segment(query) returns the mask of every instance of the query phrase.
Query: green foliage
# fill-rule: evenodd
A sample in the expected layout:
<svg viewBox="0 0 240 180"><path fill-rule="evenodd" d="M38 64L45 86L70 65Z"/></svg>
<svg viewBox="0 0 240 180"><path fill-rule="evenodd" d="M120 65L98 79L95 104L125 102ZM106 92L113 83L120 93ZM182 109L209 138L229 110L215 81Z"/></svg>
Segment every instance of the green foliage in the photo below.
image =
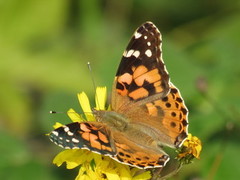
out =
<svg viewBox="0 0 240 180"><path fill-rule="evenodd" d="M50 131L52 125L56 120L65 123L70 122L65 114L49 115L49 110L65 112L70 108L79 109L76 94L84 90L88 95L93 96L93 89L90 74L87 68L86 62L91 61L95 81L97 85L107 85L110 91L112 81L123 51L133 31L142 23L147 20L153 21L159 28L163 35L163 56L172 80L180 90L190 111L189 118L190 123L189 132L199 137L203 142L203 152L199 161L195 160L193 165L186 166L174 179L208 178L213 179L235 179L240 176L238 168L238 163L240 120L240 98L239 93L240 83L239 79L240 75L239 56L240 38L239 34L240 26L239 2L235 0L227 1L220 0L216 2L204 0L203 1L189 0L169 1L145 0L121 1L76 0L68 1L60 0L46 1L28 0L22 1L13 0L0 2L0 120L1 124L0 131L0 179L43 179L65 179L57 168L51 164L52 156L60 150L52 144L44 134Z"/></svg>

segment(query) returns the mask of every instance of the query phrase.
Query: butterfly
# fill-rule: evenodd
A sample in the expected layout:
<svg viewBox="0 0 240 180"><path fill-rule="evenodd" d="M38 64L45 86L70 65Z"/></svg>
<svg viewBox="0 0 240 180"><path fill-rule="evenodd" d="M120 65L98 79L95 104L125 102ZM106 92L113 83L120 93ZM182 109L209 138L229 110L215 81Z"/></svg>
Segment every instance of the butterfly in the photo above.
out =
<svg viewBox="0 0 240 180"><path fill-rule="evenodd" d="M69 149L86 149L110 157L118 162L142 169L164 167L171 157L161 148L167 146L173 148L177 148L181 146L188 134L188 111L178 89L170 81L169 76L162 58L162 38L160 32L152 22L145 22L134 33L123 55L114 80L111 96L111 111L93 110L96 121L76 122L62 126L52 131L49 136L51 141L64 148Z"/></svg>

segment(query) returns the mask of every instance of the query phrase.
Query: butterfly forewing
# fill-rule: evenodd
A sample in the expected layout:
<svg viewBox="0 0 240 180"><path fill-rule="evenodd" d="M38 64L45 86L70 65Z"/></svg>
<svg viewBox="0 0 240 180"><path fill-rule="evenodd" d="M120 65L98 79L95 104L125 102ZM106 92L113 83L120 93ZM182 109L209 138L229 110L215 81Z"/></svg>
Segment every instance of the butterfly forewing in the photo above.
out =
<svg viewBox="0 0 240 180"><path fill-rule="evenodd" d="M148 99L152 96L158 97L165 96L169 91L169 77L162 59L162 53L161 46L162 42L161 35L159 31L154 24L150 22L146 22L137 29L131 39L126 49L123 54L122 59L116 74L115 81L112 92L112 108L116 110L124 105L130 101L138 101L148 97ZM126 97L128 98L121 98Z"/></svg>
<svg viewBox="0 0 240 180"><path fill-rule="evenodd" d="M49 135L50 140L52 141L59 146L66 149L86 149L105 155L115 155L115 153L111 146L110 139L111 136L109 135L107 130L106 127L102 124L98 122L86 122L78 123L80 122L75 122L58 128L51 132Z"/></svg>

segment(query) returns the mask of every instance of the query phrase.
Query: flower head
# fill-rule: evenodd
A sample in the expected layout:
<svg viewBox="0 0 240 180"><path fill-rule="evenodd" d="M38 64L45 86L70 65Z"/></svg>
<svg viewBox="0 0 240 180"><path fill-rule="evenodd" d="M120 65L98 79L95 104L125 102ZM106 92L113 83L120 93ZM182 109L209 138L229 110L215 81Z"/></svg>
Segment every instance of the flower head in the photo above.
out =
<svg viewBox="0 0 240 180"><path fill-rule="evenodd" d="M178 159L182 161L185 164L187 164L191 162L193 158L195 158L200 159L200 155L202 148L201 140L197 137L195 136L191 136L193 135L189 133L187 138L184 142L182 147L180 149L178 155Z"/></svg>

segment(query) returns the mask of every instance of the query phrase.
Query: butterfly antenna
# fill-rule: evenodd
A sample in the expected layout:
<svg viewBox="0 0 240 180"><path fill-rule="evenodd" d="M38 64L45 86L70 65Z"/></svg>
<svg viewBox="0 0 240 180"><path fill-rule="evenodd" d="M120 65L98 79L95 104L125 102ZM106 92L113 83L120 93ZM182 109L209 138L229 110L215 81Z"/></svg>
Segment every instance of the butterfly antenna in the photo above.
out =
<svg viewBox="0 0 240 180"><path fill-rule="evenodd" d="M96 91L96 87L95 80L94 79L92 70L90 62L87 62L88 69L89 69L92 82L94 90ZM100 106L99 105L99 101L97 96L97 92L96 94L96 104L99 108Z"/></svg>
<svg viewBox="0 0 240 180"><path fill-rule="evenodd" d="M54 114L63 113L65 112L60 112L51 110L52 111L49 111L50 114Z"/></svg>

